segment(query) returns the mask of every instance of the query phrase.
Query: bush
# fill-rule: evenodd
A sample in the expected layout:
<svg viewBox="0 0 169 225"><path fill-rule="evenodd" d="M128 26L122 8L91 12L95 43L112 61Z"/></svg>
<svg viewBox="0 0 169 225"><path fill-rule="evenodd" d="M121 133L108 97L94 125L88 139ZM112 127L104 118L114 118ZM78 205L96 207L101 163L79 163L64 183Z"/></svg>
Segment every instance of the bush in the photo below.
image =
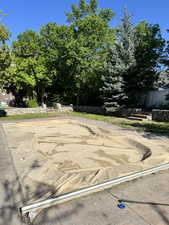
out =
<svg viewBox="0 0 169 225"><path fill-rule="evenodd" d="M26 106L29 108L35 108L39 106L36 99L32 99L30 100L29 100L26 102Z"/></svg>

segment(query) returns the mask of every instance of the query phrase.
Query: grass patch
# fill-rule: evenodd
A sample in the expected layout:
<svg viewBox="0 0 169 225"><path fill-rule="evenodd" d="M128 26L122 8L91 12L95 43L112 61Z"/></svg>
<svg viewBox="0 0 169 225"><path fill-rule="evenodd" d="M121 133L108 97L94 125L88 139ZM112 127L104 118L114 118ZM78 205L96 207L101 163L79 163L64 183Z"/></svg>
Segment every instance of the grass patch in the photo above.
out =
<svg viewBox="0 0 169 225"><path fill-rule="evenodd" d="M97 115L93 114L82 113L74 112L70 112L69 115L82 117L85 118L91 119L104 121L109 122L120 127L134 130L141 131L150 132L152 133L165 135L169 136L169 122L163 122L145 121L140 121L130 120L123 118L108 116Z"/></svg>
<svg viewBox="0 0 169 225"><path fill-rule="evenodd" d="M55 112L52 113L33 113L27 114L17 115L13 115L2 117L0 117L0 120L19 120L28 119L43 118L49 118L56 117L62 114Z"/></svg>
<svg viewBox="0 0 169 225"><path fill-rule="evenodd" d="M0 110L3 110L11 108L8 106L0 106Z"/></svg>

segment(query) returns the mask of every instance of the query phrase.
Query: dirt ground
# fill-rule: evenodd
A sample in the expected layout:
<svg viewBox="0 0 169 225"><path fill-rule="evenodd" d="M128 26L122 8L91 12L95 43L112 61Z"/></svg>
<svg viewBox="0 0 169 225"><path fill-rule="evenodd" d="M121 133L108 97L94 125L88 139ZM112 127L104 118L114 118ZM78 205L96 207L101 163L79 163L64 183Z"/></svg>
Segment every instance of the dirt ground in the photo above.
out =
<svg viewBox="0 0 169 225"><path fill-rule="evenodd" d="M25 194L29 203L37 200L44 199L50 196L59 194L78 189L87 186L99 183L106 180L124 175L161 164L169 162L169 139L165 137L153 135L120 129L112 125L106 126L104 123L94 122L87 120L66 119L47 120L37 121L4 123L3 125L16 168L18 174L23 185Z"/></svg>

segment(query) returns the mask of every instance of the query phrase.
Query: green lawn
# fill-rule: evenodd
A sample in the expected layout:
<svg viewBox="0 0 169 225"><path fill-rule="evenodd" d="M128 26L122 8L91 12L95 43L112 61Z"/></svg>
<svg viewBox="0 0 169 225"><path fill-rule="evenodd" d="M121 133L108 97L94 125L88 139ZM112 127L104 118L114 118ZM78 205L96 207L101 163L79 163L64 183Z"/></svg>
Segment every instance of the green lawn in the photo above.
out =
<svg viewBox="0 0 169 225"><path fill-rule="evenodd" d="M166 135L169 136L169 122L163 122L145 121L140 121L130 120L123 118L109 116L105 116L92 114L83 113L72 112L70 115L83 117L86 118L97 120L100 120L109 122L113 124L121 127L124 128L136 130L149 132L153 133Z"/></svg>
<svg viewBox="0 0 169 225"><path fill-rule="evenodd" d="M0 110L9 109L11 107L7 106L0 106Z"/></svg>
<svg viewBox="0 0 169 225"><path fill-rule="evenodd" d="M0 120L17 120L28 119L43 118L47 118L61 116L61 113L54 112L52 113L34 113L26 114L18 115L14 115L2 117L0 117Z"/></svg>
<svg viewBox="0 0 169 225"><path fill-rule="evenodd" d="M134 130L143 131L159 134L165 135L169 136L169 124L168 122L164 122L142 121L139 122L139 121L128 120L124 118L113 117L111 116L106 116L91 114L74 112L66 113L59 113L55 112L53 113L41 113L31 114L17 115L2 117L0 117L0 120L14 120L40 118L47 118L56 117L64 115L68 115L73 116L86 118L91 119L104 121L109 122L120 127Z"/></svg>

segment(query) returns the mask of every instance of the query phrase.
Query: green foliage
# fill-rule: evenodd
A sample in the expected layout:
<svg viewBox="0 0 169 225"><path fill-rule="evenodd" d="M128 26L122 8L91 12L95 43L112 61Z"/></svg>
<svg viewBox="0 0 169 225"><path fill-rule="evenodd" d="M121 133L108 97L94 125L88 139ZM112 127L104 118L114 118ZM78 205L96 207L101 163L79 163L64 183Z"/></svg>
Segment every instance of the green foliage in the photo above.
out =
<svg viewBox="0 0 169 225"><path fill-rule="evenodd" d="M10 33L6 27L2 24L0 24L0 43L3 43L4 44L6 40L9 40L11 34Z"/></svg>
<svg viewBox="0 0 169 225"><path fill-rule="evenodd" d="M66 14L69 25L62 25L60 26L55 23L49 23L41 27L39 34L32 30L28 30L19 35L16 41L13 42L11 50L4 42L10 38L10 32L6 29L4 25L0 24L0 84L4 87L9 88L22 100L23 96L32 99L36 99L38 103L43 103L44 97L47 96L52 99L56 98L64 104L102 105L102 99L106 108L116 108L123 104L134 106L136 103L136 97L138 93L150 90L155 87L159 77L158 69L162 58L164 45L164 40L161 35L159 25L153 25L143 21L136 26L132 25L131 18L126 9L120 26L115 29L110 27L109 23L112 19L115 13L110 9L100 9L97 0L79 0L78 5L72 5L71 11ZM168 69L169 65L169 42L166 50L166 54L163 61Z"/></svg>
<svg viewBox="0 0 169 225"><path fill-rule="evenodd" d="M123 93L123 100L121 104L125 105L129 103L130 99L130 94L129 96L128 88L130 85L130 81L134 79L134 78L130 76L130 73L136 65L135 53L136 45L136 35L135 30L132 23L132 17L125 9L123 19L122 17L122 22L120 26L117 30L117 40L116 49L118 56L119 60L118 61L118 66L120 73L119 75L121 76ZM129 90L131 90L130 87Z"/></svg>
<svg viewBox="0 0 169 225"><path fill-rule="evenodd" d="M85 1L79 1L79 6L72 6L72 12L67 14L68 20L71 24L70 28L73 30L73 39L68 49L69 57L69 65L73 69L72 73L74 86L73 92L76 99L76 104L85 104L85 100L89 99L88 93L90 93L90 95L97 96L99 95L99 89L101 85L101 73L104 63L106 59L107 52L107 48L114 42L114 30L109 27L108 23L113 17L114 13L109 9L100 10L96 0L91 0L88 5ZM89 91L86 93L85 90Z"/></svg>
<svg viewBox="0 0 169 225"><path fill-rule="evenodd" d="M54 94L48 96L48 105L53 106L55 108L57 103L59 103L63 104L64 102L63 103L63 98L58 94L54 93Z"/></svg>
<svg viewBox="0 0 169 225"><path fill-rule="evenodd" d="M26 102L26 106L29 108L35 108L39 106L36 99L32 99L30 100L29 100Z"/></svg>
<svg viewBox="0 0 169 225"><path fill-rule="evenodd" d="M117 39L116 50L121 62L120 61L119 65L123 74L123 78L125 82L125 77L128 72L136 63L134 52L135 52L135 31L132 24L131 20L131 16L126 10L124 13L124 17L122 18L122 22L120 27L117 30Z"/></svg>
<svg viewBox="0 0 169 225"><path fill-rule="evenodd" d="M44 26L43 26L40 33L41 37L42 54L44 58L45 66L47 70L47 73L50 78L52 85L48 90L49 91L49 95L52 95L59 92L62 96L66 89L67 95L71 97L73 94L72 90L74 85L73 69L72 61L74 61L75 53L73 50L73 46L75 45L75 41L73 35L73 29L69 27L65 26L58 26L54 23L50 23Z"/></svg>
<svg viewBox="0 0 169 225"><path fill-rule="evenodd" d="M54 23L50 23L42 27L40 34L41 40L42 50L48 72L53 79L52 82L52 86L49 91L55 93L60 93L61 97L64 102L87 104L90 102L99 101L99 90L101 82L101 72L106 56L108 46L114 42L114 30L109 27L107 19L100 17L99 10L97 7L96 1L92 1L88 4L83 1L79 1L79 6L72 6L72 12L67 14L68 18L71 22L70 26L59 26ZM107 11L110 20L110 10ZM106 10L104 14L106 15Z"/></svg>
<svg viewBox="0 0 169 225"><path fill-rule="evenodd" d="M165 52L163 60L162 60L164 64L166 67L167 73L169 70L169 41L167 41L166 44L167 44L165 50ZM169 29L167 29L168 34L169 33Z"/></svg>
<svg viewBox="0 0 169 225"><path fill-rule="evenodd" d="M128 22L128 25L124 26L123 32L124 34L122 39L123 39L126 47L126 51L125 56L128 67L127 71L123 75L124 87L124 91L127 97L126 102L127 106L132 106L137 105L137 95L142 92L152 90L155 86L158 80L159 74L157 71L163 52L164 44L164 40L161 35L159 25L151 25L144 21L137 25L134 30L132 25L129 20L129 17L126 16L123 21L124 24Z"/></svg>
<svg viewBox="0 0 169 225"><path fill-rule="evenodd" d="M159 25L155 24L154 26L150 24L145 21L143 21L135 27L135 50L134 54L135 60L136 62L134 67L127 72L124 78L125 84L125 91L128 97L128 101L127 104L133 106L133 105L137 105L137 95L146 91L154 89L157 84L157 82L159 77L159 73L156 71L159 69L159 65L163 52L164 44L164 40L161 35Z"/></svg>
<svg viewBox="0 0 169 225"><path fill-rule="evenodd" d="M35 31L31 30L28 30L22 33L23 34L18 35L17 39L18 40L13 42L13 53L18 57L27 58L29 57L38 58L38 57L40 53L39 36Z"/></svg>
<svg viewBox="0 0 169 225"><path fill-rule="evenodd" d="M124 15L123 19L122 17L122 22L120 26L117 30L117 39L111 48L110 48L104 73L103 78L102 76L103 82L102 92L103 94L103 99L105 108L111 108L115 107L116 108L118 107L125 102L127 97L125 90L128 81L125 76L127 76L129 71L135 66L135 54L134 56L135 48L135 32L132 26L131 21L131 17L125 10Z"/></svg>
<svg viewBox="0 0 169 225"><path fill-rule="evenodd" d="M5 41L9 40L11 35L11 34L7 28L2 24L0 24L0 44L5 44ZM0 9L0 19L2 20L3 17L6 16Z"/></svg>
<svg viewBox="0 0 169 225"><path fill-rule="evenodd" d="M11 63L11 58L10 51L9 47L5 44L5 41L9 40L10 36L10 33L6 27L2 24L0 24L0 83L1 87L3 87L7 85L6 76L7 69L8 69ZM0 15L2 15L2 12L0 12Z"/></svg>
<svg viewBox="0 0 169 225"><path fill-rule="evenodd" d="M107 61L105 65L104 75L102 76L103 86L101 89L103 98L104 106L108 112L109 111L120 106L120 102L122 99L123 94L122 87L121 72L119 61L120 59L118 53L117 55L116 42L113 47L109 49L109 53L107 57Z"/></svg>
<svg viewBox="0 0 169 225"><path fill-rule="evenodd" d="M111 54L114 55L114 59L109 55L111 63L109 62L107 65L107 69L112 73L105 73L104 84L105 91L111 92L112 96L111 99L109 95L108 100L104 99L104 104L109 104L111 107L111 104L118 106L118 98L121 103L133 106L137 104L136 98L138 93L153 89L153 88L158 80L158 75L157 70L163 51L164 43L164 39L161 37L159 25L151 25L144 21L139 24L135 27L131 24L131 17L125 10L121 25L117 30L117 40L114 44L114 46L111 51ZM120 94L121 92L121 88L124 95L122 99ZM122 77L120 82L119 77ZM108 76L108 78L105 77Z"/></svg>
<svg viewBox="0 0 169 225"><path fill-rule="evenodd" d="M169 41L167 41L167 45L165 49L165 57L163 58L163 62L166 68L166 72L164 72L165 76L164 79L166 84L166 81L168 84L169 78ZM169 104L169 94L167 96L166 94L166 99L168 102L168 106ZM169 29L167 31L169 34Z"/></svg>
<svg viewBox="0 0 169 225"><path fill-rule="evenodd" d="M11 68L15 75L14 79L11 80L13 80L13 84L16 88L18 90L23 90L23 95L25 95L29 97L33 97L33 92L36 91L37 100L40 102L43 102L43 97L45 93L45 89L50 86L51 82L50 76L48 76L47 69L45 63L45 59L43 56L41 48L41 42L39 34L31 30L29 30L18 36L18 40L13 43L13 47L12 51L14 56L13 61L13 68Z"/></svg>
<svg viewBox="0 0 169 225"><path fill-rule="evenodd" d="M11 63L11 58L10 51L9 47L5 44L2 44L0 47L0 83L3 87L5 85L6 81L6 74L7 70L9 67Z"/></svg>
<svg viewBox="0 0 169 225"><path fill-rule="evenodd" d="M161 33L159 25L157 24L152 25L145 21L144 21L139 24L136 27L137 42L138 42L136 49L135 54L137 65L133 71L133 76L134 76L137 83L133 83L131 88L135 88L139 91L144 91L153 89L159 77L159 73L157 73L158 68L159 69L163 53L165 42L161 35Z"/></svg>
<svg viewBox="0 0 169 225"><path fill-rule="evenodd" d="M101 18L107 22L111 21L112 17L116 14L114 13L113 13L111 9L101 9L101 11L98 7L98 1L96 0L90 0L90 1L87 5L86 0L79 0L79 4L78 6L74 5L73 4L71 8L72 12L68 13L66 13L67 19L68 22L73 23L75 24L78 20L83 18L89 15L94 14L92 15L97 15Z"/></svg>

